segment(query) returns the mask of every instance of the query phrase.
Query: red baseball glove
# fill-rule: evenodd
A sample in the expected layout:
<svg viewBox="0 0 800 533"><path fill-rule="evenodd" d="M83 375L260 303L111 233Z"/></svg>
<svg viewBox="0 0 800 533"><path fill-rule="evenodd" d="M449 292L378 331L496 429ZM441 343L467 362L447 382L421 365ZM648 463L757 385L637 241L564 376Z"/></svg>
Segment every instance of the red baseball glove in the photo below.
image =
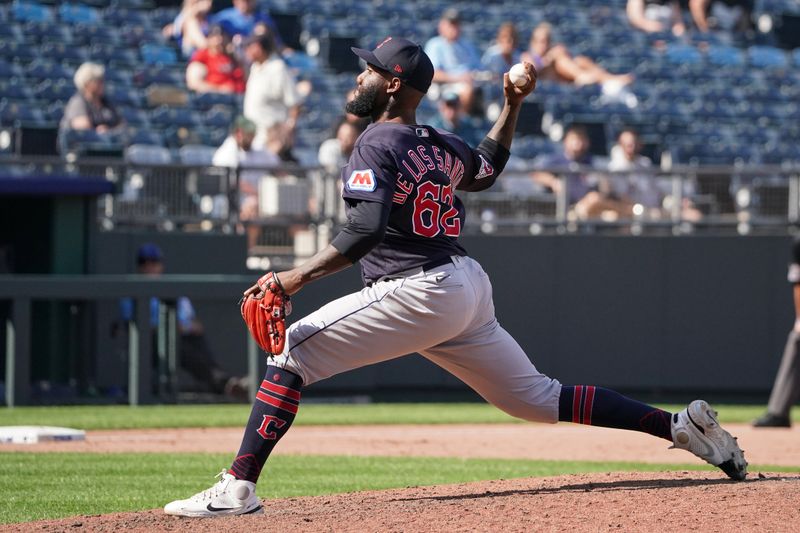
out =
<svg viewBox="0 0 800 533"><path fill-rule="evenodd" d="M275 272L270 272L258 279L257 284L261 291L250 295L243 299L241 303L241 314L252 336L261 348L271 356L281 354L284 348L286 337L285 317L291 313L290 297L285 292Z"/></svg>

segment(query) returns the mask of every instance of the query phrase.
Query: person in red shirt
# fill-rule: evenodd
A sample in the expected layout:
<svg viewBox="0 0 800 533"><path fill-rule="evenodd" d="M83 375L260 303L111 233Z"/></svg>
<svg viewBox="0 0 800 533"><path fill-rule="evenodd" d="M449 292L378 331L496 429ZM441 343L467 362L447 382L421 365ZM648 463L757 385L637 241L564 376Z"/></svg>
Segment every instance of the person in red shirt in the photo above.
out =
<svg viewBox="0 0 800 533"><path fill-rule="evenodd" d="M196 51L191 58L187 70L186 76L188 88L194 91L201 92L243 93L245 89L245 79L242 67L228 49L231 44L220 26L213 26L210 31L208 37L208 48Z"/></svg>

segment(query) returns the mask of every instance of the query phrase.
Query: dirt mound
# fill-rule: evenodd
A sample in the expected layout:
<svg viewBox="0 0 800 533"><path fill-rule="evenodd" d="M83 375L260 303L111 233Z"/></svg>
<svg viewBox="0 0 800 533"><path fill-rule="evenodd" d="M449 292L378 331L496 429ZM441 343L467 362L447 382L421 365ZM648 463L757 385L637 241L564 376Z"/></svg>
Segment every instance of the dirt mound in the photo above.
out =
<svg viewBox="0 0 800 533"><path fill-rule="evenodd" d="M368 531L554 531L700 531L705 532L754 531L796 531L800 516L800 474L752 474L749 481L738 483L730 481L721 474L698 472L666 472L662 473L617 473L506 480L312 497L294 498L265 501L265 515L201 520L168 517L159 510L98 516L85 516L7 526L7 531L75 531L108 532L127 531L218 532L222 528L231 531L363 532Z"/></svg>

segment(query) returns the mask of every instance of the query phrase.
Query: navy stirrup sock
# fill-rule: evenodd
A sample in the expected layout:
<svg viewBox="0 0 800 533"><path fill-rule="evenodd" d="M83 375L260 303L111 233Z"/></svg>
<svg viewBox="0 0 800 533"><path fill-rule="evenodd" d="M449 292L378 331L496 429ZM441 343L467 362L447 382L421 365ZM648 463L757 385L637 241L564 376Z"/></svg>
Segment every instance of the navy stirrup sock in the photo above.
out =
<svg viewBox="0 0 800 533"><path fill-rule="evenodd" d="M626 397L612 390L599 387L578 385L562 387L559 402L559 421L644 432L672 442L671 429L671 413L659 409Z"/></svg>
<svg viewBox="0 0 800 533"><path fill-rule="evenodd" d="M297 412L301 395L302 379L294 373L272 366L268 366L265 377L258 392L247 424L239 451L229 471L237 479L256 482L269 455L282 436L287 432L293 421Z"/></svg>

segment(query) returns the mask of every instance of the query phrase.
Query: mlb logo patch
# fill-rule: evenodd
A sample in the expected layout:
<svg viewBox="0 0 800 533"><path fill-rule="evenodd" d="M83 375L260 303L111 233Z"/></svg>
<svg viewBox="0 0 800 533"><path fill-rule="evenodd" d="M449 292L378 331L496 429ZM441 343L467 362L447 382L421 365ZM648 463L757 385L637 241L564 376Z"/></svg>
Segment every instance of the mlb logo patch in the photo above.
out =
<svg viewBox="0 0 800 533"><path fill-rule="evenodd" d="M418 137L425 137L425 138L429 137L429 133L427 129L425 128L416 128L415 132Z"/></svg>
<svg viewBox="0 0 800 533"><path fill-rule="evenodd" d="M376 183L373 171L370 168L365 170L354 170L347 181L347 186L350 191L362 191L371 192L376 189Z"/></svg>

